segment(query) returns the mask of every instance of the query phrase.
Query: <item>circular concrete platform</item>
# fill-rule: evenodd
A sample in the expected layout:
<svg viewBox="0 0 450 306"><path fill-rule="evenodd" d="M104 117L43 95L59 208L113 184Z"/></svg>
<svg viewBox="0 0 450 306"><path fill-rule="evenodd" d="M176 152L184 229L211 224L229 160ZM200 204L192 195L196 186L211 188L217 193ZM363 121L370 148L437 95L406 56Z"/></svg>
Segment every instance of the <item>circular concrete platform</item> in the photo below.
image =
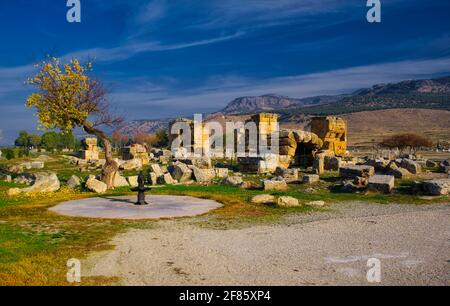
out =
<svg viewBox="0 0 450 306"><path fill-rule="evenodd" d="M204 214L214 209L222 207L222 204L214 201L185 196L147 196L146 199L149 205L141 206L134 205L137 199L137 196L125 196L121 197L102 197L71 201L62 203L49 209L52 211L66 216L108 219L128 219L132 220L147 219L173 218L178 217L189 217Z"/></svg>

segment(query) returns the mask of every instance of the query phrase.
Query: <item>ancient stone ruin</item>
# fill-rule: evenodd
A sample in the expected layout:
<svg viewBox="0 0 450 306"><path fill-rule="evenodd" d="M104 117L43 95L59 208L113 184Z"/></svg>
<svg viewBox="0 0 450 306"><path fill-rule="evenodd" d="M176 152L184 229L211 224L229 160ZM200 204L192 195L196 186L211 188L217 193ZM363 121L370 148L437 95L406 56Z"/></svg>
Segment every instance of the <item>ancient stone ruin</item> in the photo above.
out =
<svg viewBox="0 0 450 306"><path fill-rule="evenodd" d="M86 137L83 141L83 143L84 149L80 151L80 158L84 160L98 160L99 158L99 150L97 144L97 138L93 137Z"/></svg>
<svg viewBox="0 0 450 306"><path fill-rule="evenodd" d="M140 160L141 164L144 165L148 165L150 161L149 153L148 153L147 149L144 145L138 144L132 144L132 145L122 148L122 159L126 161L129 160Z"/></svg>
<svg viewBox="0 0 450 306"><path fill-rule="evenodd" d="M291 166L304 167L304 168L314 166L319 174L324 172L325 164L325 157L343 156L347 154L347 124L343 119L334 117L318 117L312 119L311 128L311 132L302 130L294 130L280 129L279 136L279 152L278 156L267 155L256 158L241 158L237 160L242 166L242 172L248 172L271 173L278 167L287 168ZM273 114L263 114L254 115L251 119L257 124L258 146L262 138L265 137L269 145L271 144L271 134L278 123L278 116Z"/></svg>
<svg viewBox="0 0 450 306"><path fill-rule="evenodd" d="M287 168L291 166L304 167L315 167L320 175L327 167L339 170L339 161L329 159L329 163L335 165L327 166L326 158L347 155L347 124L343 119L334 117L321 117L313 118L311 125L311 131L279 129L278 114L262 113L253 116L245 122L245 127L250 123L255 123L256 129L256 139L251 139L248 129L243 136L235 130L233 135L235 146L232 154L237 155L238 151L238 143L245 141L245 156L236 156L242 172L259 173L273 173L278 167ZM170 143L184 139L189 140L187 144L181 143L177 151L173 152L174 158L184 158L193 153L203 155L210 153L209 140L210 132L203 123L194 127L195 121L181 118L171 122L169 136ZM184 123L191 134L189 138L184 134L188 131L172 128L176 123ZM278 141L278 154L270 152L274 141ZM267 144L268 152L260 152L260 143ZM278 140L272 139L273 133L279 131ZM256 146L250 146L251 141L256 142ZM248 148L257 148L255 153Z"/></svg>
<svg viewBox="0 0 450 306"><path fill-rule="evenodd" d="M322 149L331 152L337 156L343 156L347 154L347 137L348 129L347 124L342 118L332 117L314 117L311 122L311 132L319 137L323 142Z"/></svg>
<svg viewBox="0 0 450 306"><path fill-rule="evenodd" d="M181 140L186 136L185 133L190 133L190 141L187 143L181 142L178 149L173 154L175 158L186 158L197 152L197 153L204 154L208 151L209 142L207 140L209 137L209 131L203 122L199 127L194 127L194 121L189 119L184 118L180 118L173 121L169 123L169 143L174 143L174 141ZM180 123L186 125L186 130L184 129L177 130L177 133L172 133L174 129L173 130L173 126Z"/></svg>

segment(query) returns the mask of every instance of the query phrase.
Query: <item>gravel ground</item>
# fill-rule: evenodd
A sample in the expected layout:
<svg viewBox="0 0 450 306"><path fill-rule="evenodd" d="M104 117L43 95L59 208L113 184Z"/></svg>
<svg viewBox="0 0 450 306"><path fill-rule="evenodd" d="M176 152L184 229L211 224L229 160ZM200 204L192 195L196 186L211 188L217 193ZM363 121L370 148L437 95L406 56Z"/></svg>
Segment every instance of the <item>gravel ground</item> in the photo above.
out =
<svg viewBox="0 0 450 306"><path fill-rule="evenodd" d="M329 212L293 215L288 216L281 224L266 226L255 226L242 229L216 230L198 228L186 220L160 221L156 229L130 231L113 239L115 250L93 254L83 264L85 275L119 276L122 285L369 285L366 276L368 269L367 264L368 258L378 258L381 263L381 285L450 285L450 205L384 205L362 203L334 204Z"/></svg>

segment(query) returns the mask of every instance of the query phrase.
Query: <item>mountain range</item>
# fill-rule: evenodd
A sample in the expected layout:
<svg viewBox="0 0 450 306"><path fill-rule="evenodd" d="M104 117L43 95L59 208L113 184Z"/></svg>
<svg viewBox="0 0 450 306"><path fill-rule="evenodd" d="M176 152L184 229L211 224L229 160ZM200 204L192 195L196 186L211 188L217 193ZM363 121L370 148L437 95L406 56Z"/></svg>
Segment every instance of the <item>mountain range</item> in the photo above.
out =
<svg viewBox="0 0 450 306"><path fill-rule="evenodd" d="M438 78L421 80L408 80L396 83L378 84L368 88L361 89L349 94L295 98L273 94L258 96L241 97L232 101L222 110L208 115L209 119L227 116L237 116L248 115L263 112L274 112L280 114L280 122L285 123L304 123L310 115L334 115L390 109L415 108L422 109L429 109L450 110L450 76ZM161 128L166 128L171 119L166 119L133 121L120 130L126 134L130 134L137 129L143 132L151 133Z"/></svg>

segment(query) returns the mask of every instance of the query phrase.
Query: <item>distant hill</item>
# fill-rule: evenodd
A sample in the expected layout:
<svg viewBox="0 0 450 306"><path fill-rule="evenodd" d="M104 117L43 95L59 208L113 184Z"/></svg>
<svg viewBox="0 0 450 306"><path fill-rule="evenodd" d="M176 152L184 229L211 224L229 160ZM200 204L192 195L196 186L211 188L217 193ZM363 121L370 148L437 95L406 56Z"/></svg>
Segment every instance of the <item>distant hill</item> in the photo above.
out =
<svg viewBox="0 0 450 306"><path fill-rule="evenodd" d="M424 136L435 142L439 140L450 141L450 111L444 110L420 109L411 109L404 108L400 109L390 109L358 112L339 115L348 123L349 132L348 136L350 145L364 145L373 141L378 142L382 139L388 136L399 133L416 133ZM288 128L297 129L299 128L308 129L310 121L313 116L309 115L296 115L298 116L281 117L281 128Z"/></svg>
<svg viewBox="0 0 450 306"><path fill-rule="evenodd" d="M350 118L364 118L367 114L367 122L379 127L384 131L397 122L401 126L419 126L414 124L416 113L411 113L408 109L432 109L443 111L426 112L429 116L421 117L433 121L433 117L440 118L437 122L444 122L446 127L448 122L444 120L450 113L443 110L450 110L450 76L427 80L412 80L389 84L379 84L369 88L361 89L349 94L329 96L320 96L297 99L274 94L259 96L240 97L232 101L222 110L208 116L208 120L215 119L221 121L243 119L260 112L274 112L280 114L280 122L285 126L294 126L307 128L311 116L324 115L337 115ZM137 130L144 132L153 133L162 128L167 128L171 119L159 119L155 120L141 120L133 121L121 130L125 134L131 135ZM376 122L383 121L373 121L374 117L381 114L393 122L391 123L384 122L385 128ZM353 127L357 129L364 120L357 120ZM394 114L404 113L398 109L405 109L404 114L411 114L411 116L399 116ZM426 125L433 125L434 122L422 122ZM363 117L346 115L356 113ZM396 110L391 112L381 112L390 109Z"/></svg>
<svg viewBox="0 0 450 306"><path fill-rule="evenodd" d="M122 134L127 135L132 135L137 131L139 131L145 133L154 133L158 130L164 128L164 129L168 127L169 123L172 119L156 119L154 120L138 120L132 121L128 123L123 127L119 130Z"/></svg>
<svg viewBox="0 0 450 306"><path fill-rule="evenodd" d="M423 80L408 80L397 83L385 84L377 84L370 88L361 89L350 94L325 96L318 96L298 99L274 94L270 94L261 96L250 96L238 98L232 101L222 110L211 115L235 115L248 114L262 112L276 112L295 115L302 114L322 115L347 113L380 109L405 108L450 109L450 77L444 77L440 78Z"/></svg>
<svg viewBox="0 0 450 306"><path fill-rule="evenodd" d="M236 99L231 102L222 110L218 113L229 115L234 114L242 114L258 112L269 111L273 111L281 109L296 107L300 102L300 100L282 96L270 94L257 97L252 96L246 97L241 97Z"/></svg>
<svg viewBox="0 0 450 306"><path fill-rule="evenodd" d="M372 87L373 88L359 90L353 94L355 95L363 96L366 95L390 95L394 94L398 95L425 94L450 94L450 76L440 78L425 80L409 80L391 84L379 84Z"/></svg>
<svg viewBox="0 0 450 306"><path fill-rule="evenodd" d="M212 116L221 115L235 115L248 114L262 112L275 112L281 110L285 110L294 109L299 107L312 106L336 102L342 99L346 95L330 96L320 96L298 99L272 94L268 94L261 96L250 96L237 98L228 104L225 108L218 112L212 114Z"/></svg>
<svg viewBox="0 0 450 306"><path fill-rule="evenodd" d="M450 77L444 77L430 80L412 80L389 84L379 84L367 89L361 89L349 95L337 96L335 101L313 105L300 105L295 108L287 110L282 109L278 110L281 114L295 116L299 114L314 115L325 115L342 114L374 110L401 108L411 108L434 109L450 110Z"/></svg>
<svg viewBox="0 0 450 306"><path fill-rule="evenodd" d="M383 110L360 112L341 115L348 122L349 130L349 143L352 145L362 144L374 140L378 141L393 134L402 133L414 133L425 136L434 142L441 140L450 140L450 111L425 109L390 109Z"/></svg>

